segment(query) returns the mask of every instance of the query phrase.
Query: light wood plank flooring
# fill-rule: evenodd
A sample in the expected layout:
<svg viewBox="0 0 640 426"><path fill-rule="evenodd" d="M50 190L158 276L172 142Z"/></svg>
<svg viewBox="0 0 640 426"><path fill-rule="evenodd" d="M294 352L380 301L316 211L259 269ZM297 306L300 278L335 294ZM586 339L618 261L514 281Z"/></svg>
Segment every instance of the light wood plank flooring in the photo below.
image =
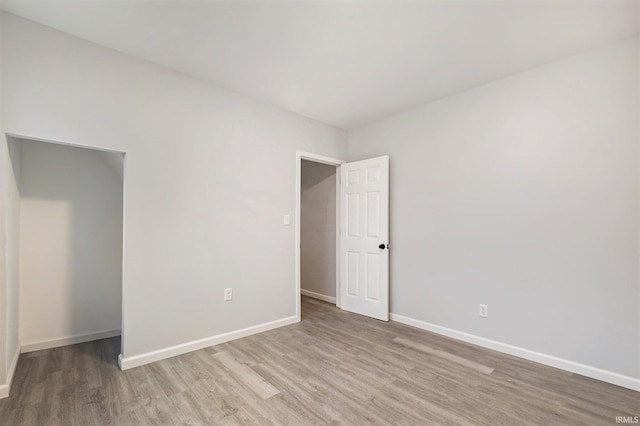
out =
<svg viewBox="0 0 640 426"><path fill-rule="evenodd" d="M0 425L147 425L328 424L471 424L502 425L615 424L615 416L640 414L640 393L466 344L396 323L385 323L337 310L333 305L303 297L303 322L123 372L118 370L119 337L21 355L10 397L0 401Z"/></svg>

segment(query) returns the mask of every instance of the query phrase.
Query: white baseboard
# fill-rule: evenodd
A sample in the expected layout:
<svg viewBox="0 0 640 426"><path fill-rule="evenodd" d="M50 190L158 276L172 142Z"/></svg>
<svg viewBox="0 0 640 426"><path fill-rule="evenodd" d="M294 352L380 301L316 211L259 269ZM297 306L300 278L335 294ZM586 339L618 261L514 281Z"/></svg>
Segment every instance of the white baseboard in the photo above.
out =
<svg viewBox="0 0 640 426"><path fill-rule="evenodd" d="M328 302L334 304L336 304L336 298L334 297L323 295L318 293L303 289L300 290L300 291L302 295L317 299L323 301Z"/></svg>
<svg viewBox="0 0 640 426"><path fill-rule="evenodd" d="M630 389L640 391L640 379L601 369L572 361L541 353L504 343L448 328L396 314L390 313L391 320L459 340L532 361L571 372Z"/></svg>
<svg viewBox="0 0 640 426"><path fill-rule="evenodd" d="M7 373L7 378L6 383L0 386L0 400L9 396L9 395L13 379L16 369L21 351L19 344L15 352L8 370Z"/></svg>
<svg viewBox="0 0 640 426"><path fill-rule="evenodd" d="M270 322L261 324L243 329L205 338L162 349L138 355L127 357L119 356L118 362L121 369L125 370L190 352L226 342L281 327L299 322L297 316L293 316Z"/></svg>
<svg viewBox="0 0 640 426"><path fill-rule="evenodd" d="M21 353L26 353L41 350L53 348L86 342L118 336L122 333L120 329L112 329L103 331L79 334L52 339L40 341L25 343L21 345Z"/></svg>

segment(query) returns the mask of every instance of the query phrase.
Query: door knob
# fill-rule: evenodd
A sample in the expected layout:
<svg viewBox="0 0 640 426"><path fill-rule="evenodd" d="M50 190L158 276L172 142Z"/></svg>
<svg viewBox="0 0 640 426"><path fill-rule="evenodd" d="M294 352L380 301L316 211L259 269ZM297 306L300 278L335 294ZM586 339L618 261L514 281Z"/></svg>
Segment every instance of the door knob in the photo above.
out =
<svg viewBox="0 0 640 426"><path fill-rule="evenodd" d="M380 244L379 247L381 249L385 249L386 247L386 245L384 244Z"/></svg>

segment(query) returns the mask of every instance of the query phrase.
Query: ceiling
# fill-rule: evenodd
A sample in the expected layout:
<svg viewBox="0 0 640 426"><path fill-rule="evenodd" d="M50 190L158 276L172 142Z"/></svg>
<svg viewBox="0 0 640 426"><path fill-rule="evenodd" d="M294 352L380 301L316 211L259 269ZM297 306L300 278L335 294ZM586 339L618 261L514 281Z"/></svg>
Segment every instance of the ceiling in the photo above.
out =
<svg viewBox="0 0 640 426"><path fill-rule="evenodd" d="M638 2L632 1L374 1L170 1L108 1L22 0L0 2L4 10L79 37L179 71L341 128L350 129L370 121L419 104L440 98L523 70L637 34L639 27Z"/></svg>

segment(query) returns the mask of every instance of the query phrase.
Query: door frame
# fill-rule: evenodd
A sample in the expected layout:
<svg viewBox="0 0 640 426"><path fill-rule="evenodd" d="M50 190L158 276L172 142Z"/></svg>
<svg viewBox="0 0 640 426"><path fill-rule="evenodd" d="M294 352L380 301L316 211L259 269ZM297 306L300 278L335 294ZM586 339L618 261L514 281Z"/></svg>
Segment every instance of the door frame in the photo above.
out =
<svg viewBox="0 0 640 426"><path fill-rule="evenodd" d="M296 171L295 214L294 220L295 228L295 289L296 311L297 321L301 321L301 229L300 225L301 213L301 200L302 160L304 160L334 166L336 169L336 267L336 306L340 308L340 173L339 166L347 162L346 161L313 153L297 150L296 153Z"/></svg>

